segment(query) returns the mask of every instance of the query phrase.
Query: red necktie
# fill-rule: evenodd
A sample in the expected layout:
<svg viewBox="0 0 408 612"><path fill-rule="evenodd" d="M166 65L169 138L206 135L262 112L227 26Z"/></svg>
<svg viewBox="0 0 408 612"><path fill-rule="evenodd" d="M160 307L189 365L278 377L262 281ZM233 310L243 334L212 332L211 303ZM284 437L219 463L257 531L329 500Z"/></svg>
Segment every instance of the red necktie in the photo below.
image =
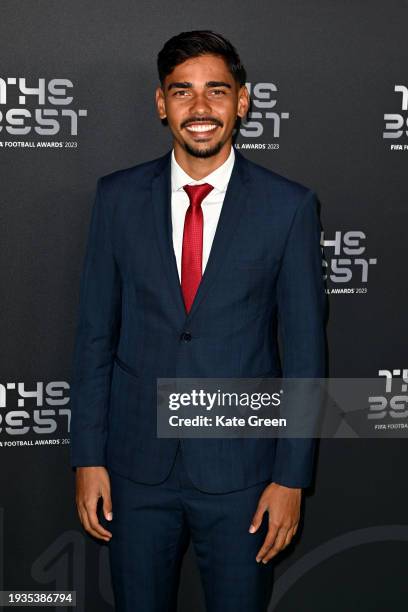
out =
<svg viewBox="0 0 408 612"><path fill-rule="evenodd" d="M184 302L187 313L189 312L202 277L202 259L203 237L203 213L201 208L201 204L203 200L210 192L214 188L209 183L194 185L185 185L183 188L189 197L190 203L185 216L183 236L181 272L181 285Z"/></svg>

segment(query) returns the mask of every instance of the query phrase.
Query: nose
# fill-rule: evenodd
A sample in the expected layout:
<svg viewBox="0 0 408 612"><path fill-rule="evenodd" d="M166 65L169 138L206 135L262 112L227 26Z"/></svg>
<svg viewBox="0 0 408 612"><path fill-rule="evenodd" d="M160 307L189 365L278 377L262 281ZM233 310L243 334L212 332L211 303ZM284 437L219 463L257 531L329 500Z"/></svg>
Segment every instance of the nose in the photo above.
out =
<svg viewBox="0 0 408 612"><path fill-rule="evenodd" d="M205 92L199 92L195 94L192 100L192 103L190 107L190 112L193 116L195 114L199 115L203 115L207 114L211 112L211 105L209 100L207 97Z"/></svg>

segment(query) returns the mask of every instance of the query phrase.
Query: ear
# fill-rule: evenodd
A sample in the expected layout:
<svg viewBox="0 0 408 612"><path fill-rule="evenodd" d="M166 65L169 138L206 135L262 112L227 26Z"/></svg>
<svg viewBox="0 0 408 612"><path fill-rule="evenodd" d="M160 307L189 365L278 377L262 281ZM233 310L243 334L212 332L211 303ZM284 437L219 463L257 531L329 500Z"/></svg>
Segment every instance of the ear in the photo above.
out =
<svg viewBox="0 0 408 612"><path fill-rule="evenodd" d="M238 95L238 101L237 116L244 118L247 113L249 108L250 100L249 93L247 87L244 85L240 87Z"/></svg>
<svg viewBox="0 0 408 612"><path fill-rule="evenodd" d="M164 93L161 87L160 86L156 88L155 96L156 102L156 108L160 119L162 120L166 118L166 109L165 102Z"/></svg>

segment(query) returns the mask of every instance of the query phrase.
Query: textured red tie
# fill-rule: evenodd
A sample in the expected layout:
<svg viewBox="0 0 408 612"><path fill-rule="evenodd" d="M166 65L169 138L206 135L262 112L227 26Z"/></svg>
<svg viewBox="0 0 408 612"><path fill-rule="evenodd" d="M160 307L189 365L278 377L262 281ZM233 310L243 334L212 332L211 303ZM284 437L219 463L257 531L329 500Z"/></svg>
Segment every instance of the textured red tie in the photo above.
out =
<svg viewBox="0 0 408 612"><path fill-rule="evenodd" d="M203 200L210 192L214 187L207 183L196 185L185 185L183 188L189 197L190 203L185 216L183 236L181 272L181 285L184 302L187 313L189 312L202 277L203 224L203 213L201 208L201 204Z"/></svg>

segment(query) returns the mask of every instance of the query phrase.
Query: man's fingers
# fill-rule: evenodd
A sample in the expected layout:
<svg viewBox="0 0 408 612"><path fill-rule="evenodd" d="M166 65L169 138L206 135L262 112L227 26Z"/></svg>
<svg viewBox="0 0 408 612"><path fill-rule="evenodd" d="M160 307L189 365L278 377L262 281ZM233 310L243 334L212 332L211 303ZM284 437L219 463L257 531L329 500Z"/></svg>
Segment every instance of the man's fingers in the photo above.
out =
<svg viewBox="0 0 408 612"><path fill-rule="evenodd" d="M106 539L101 537L90 525L87 513L85 509L85 507L82 512L79 512L81 522L86 532L95 537L99 539L104 539L106 542Z"/></svg>
<svg viewBox="0 0 408 612"><path fill-rule="evenodd" d="M104 539L109 539L112 537L112 533L104 528L100 523L97 514L96 509L93 505L86 508L87 516L89 524L93 531L99 535L96 537L100 537Z"/></svg>
<svg viewBox="0 0 408 612"><path fill-rule="evenodd" d="M293 538L295 531L295 527L294 527L290 529L289 530L287 534L283 548L286 548L289 544Z"/></svg>
<svg viewBox="0 0 408 612"><path fill-rule="evenodd" d="M269 548L269 549L263 557L262 559L262 563L266 564L268 561L284 548L284 546L288 532L287 528L281 528L278 532L275 539L273 546Z"/></svg>
<svg viewBox="0 0 408 612"><path fill-rule="evenodd" d="M257 562L261 561L264 556L267 552L273 545L275 541L278 532L278 528L270 525L266 536L263 544L256 556L256 560Z"/></svg>
<svg viewBox="0 0 408 612"><path fill-rule="evenodd" d="M249 533L255 533L261 524L262 522L263 516L267 508L267 507L264 503L260 502L259 502L258 506L254 515L252 519L251 524L249 528Z"/></svg>
<svg viewBox="0 0 408 612"><path fill-rule="evenodd" d="M96 509L97 509L97 504L98 498L84 502L78 504L78 508L81 513L82 519L83 524L85 529L92 535L100 539L105 539L103 540L108 541L112 538L112 533L105 529L99 522Z"/></svg>
<svg viewBox="0 0 408 612"><path fill-rule="evenodd" d="M105 467L101 466L77 467L76 480L76 502L81 521L86 531L95 537L108 541L112 538L112 534L109 530L105 529L99 521L97 509L99 498L102 497L103 502L102 507L104 516L106 520L112 520L112 507L109 475Z"/></svg>
<svg viewBox="0 0 408 612"><path fill-rule="evenodd" d="M111 499L110 490L106 490L106 491L102 493L103 501L103 513L105 517L106 520L111 521L113 517L112 510L112 504Z"/></svg>

